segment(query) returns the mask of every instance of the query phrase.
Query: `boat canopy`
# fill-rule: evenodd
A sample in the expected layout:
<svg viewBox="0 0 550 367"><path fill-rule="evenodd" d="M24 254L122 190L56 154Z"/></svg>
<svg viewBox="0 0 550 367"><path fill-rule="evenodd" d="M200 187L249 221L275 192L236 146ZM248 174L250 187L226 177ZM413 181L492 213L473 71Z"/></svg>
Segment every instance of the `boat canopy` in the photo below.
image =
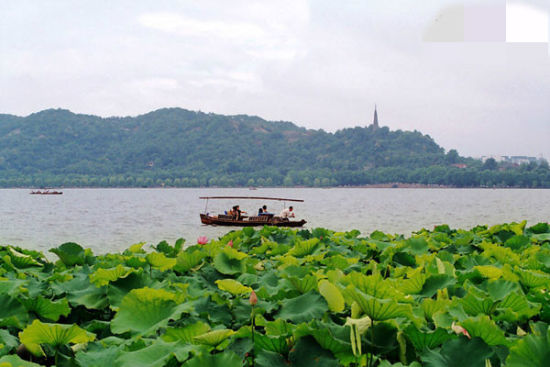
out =
<svg viewBox="0 0 550 367"><path fill-rule="evenodd" d="M304 200L300 199L279 198L267 197L244 196L209 196L207 197L198 197L201 199L251 199L266 200L285 201L300 202L304 202Z"/></svg>

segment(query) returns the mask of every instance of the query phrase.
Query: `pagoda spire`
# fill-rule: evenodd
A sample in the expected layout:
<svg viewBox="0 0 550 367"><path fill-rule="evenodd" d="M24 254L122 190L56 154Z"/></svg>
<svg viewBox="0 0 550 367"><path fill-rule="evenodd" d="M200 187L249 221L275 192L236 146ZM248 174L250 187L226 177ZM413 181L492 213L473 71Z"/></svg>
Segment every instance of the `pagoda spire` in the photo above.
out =
<svg viewBox="0 0 550 367"><path fill-rule="evenodd" d="M375 109L374 113L373 126L375 129L379 128L378 118L377 111L377 107L375 103Z"/></svg>

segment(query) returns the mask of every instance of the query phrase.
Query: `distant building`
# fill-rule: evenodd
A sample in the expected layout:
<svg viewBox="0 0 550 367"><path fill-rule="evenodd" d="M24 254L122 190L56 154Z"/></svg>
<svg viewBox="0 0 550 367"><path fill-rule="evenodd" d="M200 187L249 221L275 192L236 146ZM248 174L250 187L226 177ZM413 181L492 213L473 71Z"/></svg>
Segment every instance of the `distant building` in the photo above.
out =
<svg viewBox="0 0 550 367"><path fill-rule="evenodd" d="M461 163L455 163L450 165L452 166L463 169L466 168L467 168L467 164Z"/></svg>
<svg viewBox="0 0 550 367"><path fill-rule="evenodd" d="M493 155L489 156L482 156L481 159L483 163L488 159L492 158L499 163L506 163L514 165L528 164L532 162L536 162L541 163L544 159L542 156L538 158L529 156L498 156Z"/></svg>
<svg viewBox="0 0 550 367"><path fill-rule="evenodd" d="M374 114L373 123L372 125L374 129L375 130L379 128L378 117L377 112L377 108L375 104L375 109Z"/></svg>

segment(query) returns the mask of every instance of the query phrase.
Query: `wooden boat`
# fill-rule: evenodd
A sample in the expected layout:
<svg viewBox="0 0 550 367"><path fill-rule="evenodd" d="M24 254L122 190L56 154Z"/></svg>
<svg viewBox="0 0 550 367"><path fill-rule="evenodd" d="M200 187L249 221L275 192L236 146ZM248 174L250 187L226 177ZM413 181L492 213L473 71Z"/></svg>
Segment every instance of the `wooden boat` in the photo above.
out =
<svg viewBox="0 0 550 367"><path fill-rule="evenodd" d="M57 191L55 190L51 191L48 189L44 189L46 190L34 190L30 192L30 194L35 195L60 195L64 193L61 191Z"/></svg>
<svg viewBox="0 0 550 367"><path fill-rule="evenodd" d="M300 227L307 223L305 219L299 220L291 220L272 215L274 214L255 216L244 216L239 220L232 216L224 214L214 215L210 215L207 211L208 199L248 199L269 200L297 202L303 202L303 200L297 199L274 198L268 197L229 196L212 196L210 197L200 197L200 199L206 199L207 203L205 207L205 212L200 214L201 223L208 225L235 226L243 227L252 226L262 226L266 225L270 226L293 227Z"/></svg>

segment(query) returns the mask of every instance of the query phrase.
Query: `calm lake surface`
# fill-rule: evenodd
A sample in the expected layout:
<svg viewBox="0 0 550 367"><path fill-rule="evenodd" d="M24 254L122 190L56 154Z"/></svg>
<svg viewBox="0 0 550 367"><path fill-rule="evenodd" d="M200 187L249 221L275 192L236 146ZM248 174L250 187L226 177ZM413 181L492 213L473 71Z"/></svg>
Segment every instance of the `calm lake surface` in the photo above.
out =
<svg viewBox="0 0 550 367"><path fill-rule="evenodd" d="M337 188L325 189L309 188L216 189L65 189L63 195L29 195L30 189L0 189L0 245L9 244L44 251L70 241L92 248L96 254L123 250L135 243L144 242L154 245L164 239L172 243L181 236L193 244L200 235L215 239L232 229L228 227L202 226L198 215L205 210L205 200L200 200L198 196L269 196L304 199L305 203L286 203L294 206L297 217L307 219L306 228L323 227L339 231L358 229L364 236L375 230L408 235L422 228L431 228L435 225L445 223L454 228L468 229L480 224L490 225L526 219L529 225L550 221L550 190L508 189L423 189ZM262 204L268 205L268 210L278 214L283 208L283 202L249 200L208 200L209 213L220 213L239 203L242 209L254 214Z"/></svg>

